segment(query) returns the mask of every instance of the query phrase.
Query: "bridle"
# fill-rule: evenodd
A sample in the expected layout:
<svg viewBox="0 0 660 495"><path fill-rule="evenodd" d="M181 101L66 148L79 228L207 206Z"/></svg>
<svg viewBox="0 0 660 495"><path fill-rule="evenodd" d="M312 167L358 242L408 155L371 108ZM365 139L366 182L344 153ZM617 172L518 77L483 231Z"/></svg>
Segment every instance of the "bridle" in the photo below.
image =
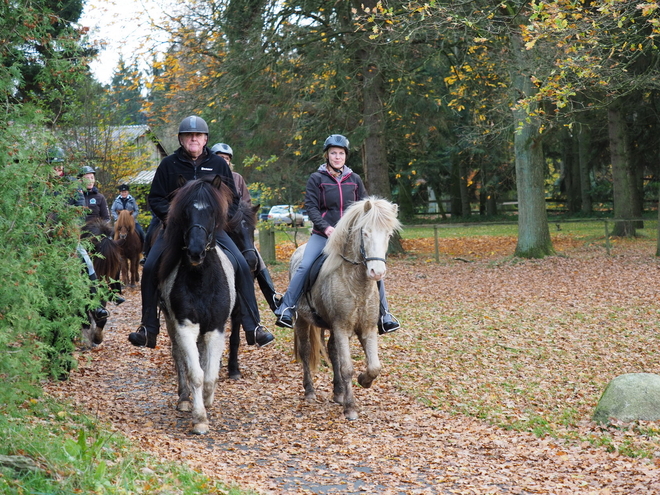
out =
<svg viewBox="0 0 660 495"><path fill-rule="evenodd" d="M185 243L183 247L184 250L188 249L187 245L190 233L194 228L198 228L204 231L206 238L207 242L205 247L205 251L209 251L213 247L214 243L214 235L213 231L209 232L203 225L199 224L193 224L187 230L184 237Z"/></svg>
<svg viewBox="0 0 660 495"><path fill-rule="evenodd" d="M252 247L248 247L242 250L241 251L241 255L242 253L245 257L245 253L254 252L254 253L258 258L257 250L254 246L254 244L252 244ZM246 221L242 219L241 224L242 231L245 231L245 229L243 228Z"/></svg>
<svg viewBox="0 0 660 495"><path fill-rule="evenodd" d="M342 254L340 254L343 260L354 265L359 265L361 264L366 266L367 262L372 261L381 261L386 263L386 259L378 257L367 257L364 246L363 229L360 229L360 256L363 258L359 261L356 261L349 259ZM345 246L348 244L346 242Z"/></svg>

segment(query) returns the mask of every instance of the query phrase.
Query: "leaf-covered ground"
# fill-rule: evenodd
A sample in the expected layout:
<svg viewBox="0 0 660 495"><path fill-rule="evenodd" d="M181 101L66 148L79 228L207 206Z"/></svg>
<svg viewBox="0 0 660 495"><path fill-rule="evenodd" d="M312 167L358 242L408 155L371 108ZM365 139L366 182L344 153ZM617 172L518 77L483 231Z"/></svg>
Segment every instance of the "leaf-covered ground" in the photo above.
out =
<svg viewBox="0 0 660 495"><path fill-rule="evenodd" d="M165 332L155 350L133 348L125 339L139 322L139 290L127 290L128 302L114 309L104 343L93 351L68 382L49 384L50 394L76 402L163 458L184 461L208 474L265 493L380 493L384 494L497 493L609 494L660 493L660 430L657 423L598 427L589 419L606 383L617 375L630 372L660 373L659 341L660 303L656 287L660 269L653 241L616 242L609 258L602 247L566 237L552 237L559 254L541 261L512 260L515 239L506 237L446 239L442 241L440 263L433 263L433 240L406 241L409 256L390 259L387 285L390 303L404 328L380 339L383 371L370 390L354 388L362 412L358 421L346 422L340 406L331 401L331 374L326 366L317 375L318 403L303 403L300 367L292 359L292 331L276 329L272 315L262 306L262 319L277 336L276 345L263 349L241 347L242 380L230 381L223 370L211 417L211 433L202 437L189 434L190 418L174 409L176 384ZM286 288L285 265L272 269L278 289ZM293 246L280 246L277 257L286 260ZM361 368L362 355L355 346L356 371Z"/></svg>

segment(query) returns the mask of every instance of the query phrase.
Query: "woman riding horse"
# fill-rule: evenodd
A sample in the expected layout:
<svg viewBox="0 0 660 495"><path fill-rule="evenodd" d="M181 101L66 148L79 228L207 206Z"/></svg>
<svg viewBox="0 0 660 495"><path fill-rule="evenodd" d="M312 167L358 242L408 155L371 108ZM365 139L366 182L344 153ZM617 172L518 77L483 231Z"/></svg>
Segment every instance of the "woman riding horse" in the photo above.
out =
<svg viewBox="0 0 660 495"><path fill-rule="evenodd" d="M367 198L367 192L360 177L345 164L349 151L349 140L342 135L335 134L328 137L325 141L323 149L325 161L308 179L306 190L305 206L310 219L313 223L312 234L306 246L303 259L291 279L287 290L279 306L274 312L277 317L276 326L292 328L296 305L303 291L306 276L311 266L321 253L326 243L334 230L335 226L351 203ZM378 322L379 334L394 332L400 328L399 323L389 311L383 282L379 280L378 285L380 296L380 316Z"/></svg>

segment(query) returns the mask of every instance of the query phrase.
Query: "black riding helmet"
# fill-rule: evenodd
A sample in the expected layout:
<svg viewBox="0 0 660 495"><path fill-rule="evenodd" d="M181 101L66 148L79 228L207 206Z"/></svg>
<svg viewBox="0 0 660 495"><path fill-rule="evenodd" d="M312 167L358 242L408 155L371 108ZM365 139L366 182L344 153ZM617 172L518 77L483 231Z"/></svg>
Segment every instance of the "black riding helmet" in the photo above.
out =
<svg viewBox="0 0 660 495"><path fill-rule="evenodd" d="M189 116L184 119L180 124L178 134L187 133L196 133L209 134L209 129L207 123L201 117L195 116Z"/></svg>
<svg viewBox="0 0 660 495"><path fill-rule="evenodd" d="M333 134L326 139L323 148L323 152L325 152L331 147L339 147L344 148L348 156L349 150L349 143L348 139L344 136L339 134Z"/></svg>
<svg viewBox="0 0 660 495"><path fill-rule="evenodd" d="M90 166L83 166L80 170L78 176L81 177L86 174L88 174L90 173L95 175L96 173L95 169Z"/></svg>

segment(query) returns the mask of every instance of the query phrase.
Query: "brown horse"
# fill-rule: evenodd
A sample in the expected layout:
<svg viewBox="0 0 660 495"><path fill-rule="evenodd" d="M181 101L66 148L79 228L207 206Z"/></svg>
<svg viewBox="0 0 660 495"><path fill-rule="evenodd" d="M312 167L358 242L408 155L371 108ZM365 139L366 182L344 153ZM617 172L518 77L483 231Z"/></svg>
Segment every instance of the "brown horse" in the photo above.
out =
<svg viewBox="0 0 660 495"><path fill-rule="evenodd" d="M136 224L133 215L127 210L120 210L115 226L114 240L117 242L121 249L121 280L124 285L134 287L139 281L139 261L143 246L142 240L136 229Z"/></svg>

